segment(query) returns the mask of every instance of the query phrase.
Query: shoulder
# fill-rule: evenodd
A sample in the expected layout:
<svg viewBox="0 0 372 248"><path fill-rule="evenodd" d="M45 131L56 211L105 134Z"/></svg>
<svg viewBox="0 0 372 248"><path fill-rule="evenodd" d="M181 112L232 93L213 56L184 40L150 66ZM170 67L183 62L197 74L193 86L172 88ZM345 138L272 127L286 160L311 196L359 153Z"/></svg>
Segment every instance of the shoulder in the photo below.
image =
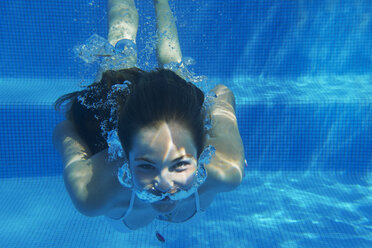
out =
<svg viewBox="0 0 372 248"><path fill-rule="evenodd" d="M87 145L79 135L76 130L73 123L67 120L65 120L58 124L55 128L53 132L53 143L57 151L61 154L65 169L71 163L78 160L82 160L87 157L91 156L91 153Z"/></svg>
<svg viewBox="0 0 372 248"><path fill-rule="evenodd" d="M230 104L233 109L235 109L235 97L231 89L227 87L228 86L222 84L218 84L212 89L210 91L215 93L217 97L216 98L215 103L221 103Z"/></svg>
<svg viewBox="0 0 372 248"><path fill-rule="evenodd" d="M231 191L237 188L241 183L244 175L243 166L240 161L232 156L226 156L223 150L219 151L216 147L216 153L212 160L209 164L205 166L207 170L208 177L206 181L208 188L212 188L217 192L224 192Z"/></svg>
<svg viewBox="0 0 372 248"><path fill-rule="evenodd" d="M131 191L121 186L117 178L117 171L123 161L119 160L113 161L108 160L107 148L101 152L97 153L86 159L73 162L68 168L65 168L63 176L66 188L76 208L83 214L89 216L96 216L105 214L113 208L116 208L118 204L124 208L129 197Z"/></svg>
<svg viewBox="0 0 372 248"><path fill-rule="evenodd" d="M123 201L122 197L126 197L130 194L120 184L117 179L117 171L123 162L121 158L115 161L108 161L108 150L106 149L92 155L84 141L83 141L70 121L63 121L56 126L53 136L53 142L56 148L60 152L63 162L64 169L63 172L64 183L72 201L79 212L88 216L94 216L101 215L108 211L113 205Z"/></svg>

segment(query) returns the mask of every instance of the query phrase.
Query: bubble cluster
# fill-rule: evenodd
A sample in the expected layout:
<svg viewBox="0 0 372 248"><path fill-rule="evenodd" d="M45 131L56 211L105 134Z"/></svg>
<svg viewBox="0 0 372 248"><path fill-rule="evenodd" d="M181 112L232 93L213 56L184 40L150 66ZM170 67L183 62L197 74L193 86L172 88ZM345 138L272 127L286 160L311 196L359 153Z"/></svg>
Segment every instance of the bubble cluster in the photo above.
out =
<svg viewBox="0 0 372 248"><path fill-rule="evenodd" d="M110 161L114 161L120 157L124 157L124 151L120 142L117 131L116 129L108 132L107 139L107 143L109 147L108 150L108 156L109 154L108 160Z"/></svg>
<svg viewBox="0 0 372 248"><path fill-rule="evenodd" d="M214 91L209 91L209 92L205 94L204 99L203 106L205 118L204 116L204 128L208 136L208 132L212 127L212 122L209 112L210 107L214 104L215 98L217 98L217 96Z"/></svg>
<svg viewBox="0 0 372 248"><path fill-rule="evenodd" d="M112 85L110 89L105 88L99 85L95 85L89 86L86 90L82 91L83 93L77 97L77 101L87 109L94 112L94 117L100 125L101 133L102 137L104 137L108 145L109 161L112 161L120 157L124 157L124 152L118 137L117 131L118 129L119 104L119 100L129 95L130 91L129 86L132 82L126 81L122 84L118 84ZM98 98L97 96L103 96Z"/></svg>
<svg viewBox="0 0 372 248"><path fill-rule="evenodd" d="M92 63L97 61L104 57L107 57L114 56L115 52L115 48L104 38L96 34L94 34L88 38L85 42L85 43L74 47L74 53L85 62L88 63Z"/></svg>
<svg viewBox="0 0 372 248"><path fill-rule="evenodd" d="M119 139L118 134L118 114L119 116L118 108L118 104L116 99L122 95L127 95L130 93L129 86L131 83L128 81L126 81L122 84L117 84L112 86L108 94L105 102L103 103L103 107L110 110L110 115L109 119L106 119L101 122L101 128L103 137L106 137L107 143L109 148L108 151L109 157L109 161L113 161L120 157L124 157L124 152Z"/></svg>
<svg viewBox="0 0 372 248"><path fill-rule="evenodd" d="M132 176L130 171L128 161L125 161L125 162L121 168L119 168L118 175L118 179L121 185L128 188L132 188L133 186L132 180Z"/></svg>
<svg viewBox="0 0 372 248"><path fill-rule="evenodd" d="M188 57L184 57L180 63L174 62L172 62L168 64L163 65L164 69L168 69L173 71L183 78L187 81L194 83L199 83L204 81L208 78L205 76L199 76L195 73L188 69L187 65L188 66L195 64L195 62L192 58Z"/></svg>
<svg viewBox="0 0 372 248"><path fill-rule="evenodd" d="M96 34L91 35L85 42L85 43L74 47L73 52L74 50L75 55L82 59L85 63L89 64L97 62L100 63L101 71L112 70L116 70L134 67L137 55L137 48L135 43L131 40L123 39L117 42L116 46L114 47L104 38Z"/></svg>

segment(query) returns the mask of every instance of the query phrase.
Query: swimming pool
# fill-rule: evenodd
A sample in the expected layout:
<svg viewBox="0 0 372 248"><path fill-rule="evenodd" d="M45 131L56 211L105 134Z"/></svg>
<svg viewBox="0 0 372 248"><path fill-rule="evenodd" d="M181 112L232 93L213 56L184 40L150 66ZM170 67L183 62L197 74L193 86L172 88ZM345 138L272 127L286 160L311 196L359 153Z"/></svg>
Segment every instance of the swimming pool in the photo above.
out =
<svg viewBox="0 0 372 248"><path fill-rule="evenodd" d="M73 47L83 42L93 34L106 35L106 2L101 0L61 1L16 1L0 1L0 111L1 115L0 146L0 247L276 247L372 247L372 32L372 6L369 1L234 1L171 1L171 6L177 18L178 31L184 56L193 58L196 62L191 69L198 75L205 75L208 79L199 85L205 90L221 82L232 88L237 100L237 115L248 164L242 185L235 191L218 195L214 202L199 222L192 225L174 225L166 226L159 222L129 234L118 233L102 218L86 218L75 210L64 188L61 161L51 142L53 127L64 118L53 110L52 103L61 95L78 89L92 80L95 68L84 64L73 55ZM151 70L155 65L154 40L155 32L152 0L136 1L140 16L138 40L140 67ZM167 242L162 244L154 237L158 224Z"/></svg>

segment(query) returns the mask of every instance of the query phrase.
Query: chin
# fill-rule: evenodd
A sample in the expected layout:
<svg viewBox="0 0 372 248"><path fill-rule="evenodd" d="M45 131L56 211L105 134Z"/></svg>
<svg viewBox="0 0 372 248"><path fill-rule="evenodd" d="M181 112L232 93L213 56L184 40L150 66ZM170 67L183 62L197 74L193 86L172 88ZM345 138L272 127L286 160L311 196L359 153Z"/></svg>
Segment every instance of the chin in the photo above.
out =
<svg viewBox="0 0 372 248"><path fill-rule="evenodd" d="M176 205L177 205L178 201L174 201L169 199L166 199L152 203L151 202L151 206L158 212L161 213L166 213L170 212L175 209Z"/></svg>

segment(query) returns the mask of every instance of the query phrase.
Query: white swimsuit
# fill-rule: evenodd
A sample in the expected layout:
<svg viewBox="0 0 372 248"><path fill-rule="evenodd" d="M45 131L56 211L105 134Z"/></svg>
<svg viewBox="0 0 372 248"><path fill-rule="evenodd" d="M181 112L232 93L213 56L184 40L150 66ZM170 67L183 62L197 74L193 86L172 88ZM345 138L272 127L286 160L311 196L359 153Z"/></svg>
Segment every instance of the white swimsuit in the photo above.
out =
<svg viewBox="0 0 372 248"><path fill-rule="evenodd" d="M132 211L135 198L135 193L133 190L131 197L130 204L128 209L124 215L118 219L114 219L107 216L106 215L106 219L117 231L122 232L127 232L134 231L128 227L125 223L125 219L130 213ZM187 222L191 222L190 219L193 222L198 219L198 214L203 212L200 208L200 201L198 191L196 191L195 194L195 201L196 211L190 218L183 222L181 223ZM161 215L160 214L157 218L160 220L165 220L165 218Z"/></svg>

